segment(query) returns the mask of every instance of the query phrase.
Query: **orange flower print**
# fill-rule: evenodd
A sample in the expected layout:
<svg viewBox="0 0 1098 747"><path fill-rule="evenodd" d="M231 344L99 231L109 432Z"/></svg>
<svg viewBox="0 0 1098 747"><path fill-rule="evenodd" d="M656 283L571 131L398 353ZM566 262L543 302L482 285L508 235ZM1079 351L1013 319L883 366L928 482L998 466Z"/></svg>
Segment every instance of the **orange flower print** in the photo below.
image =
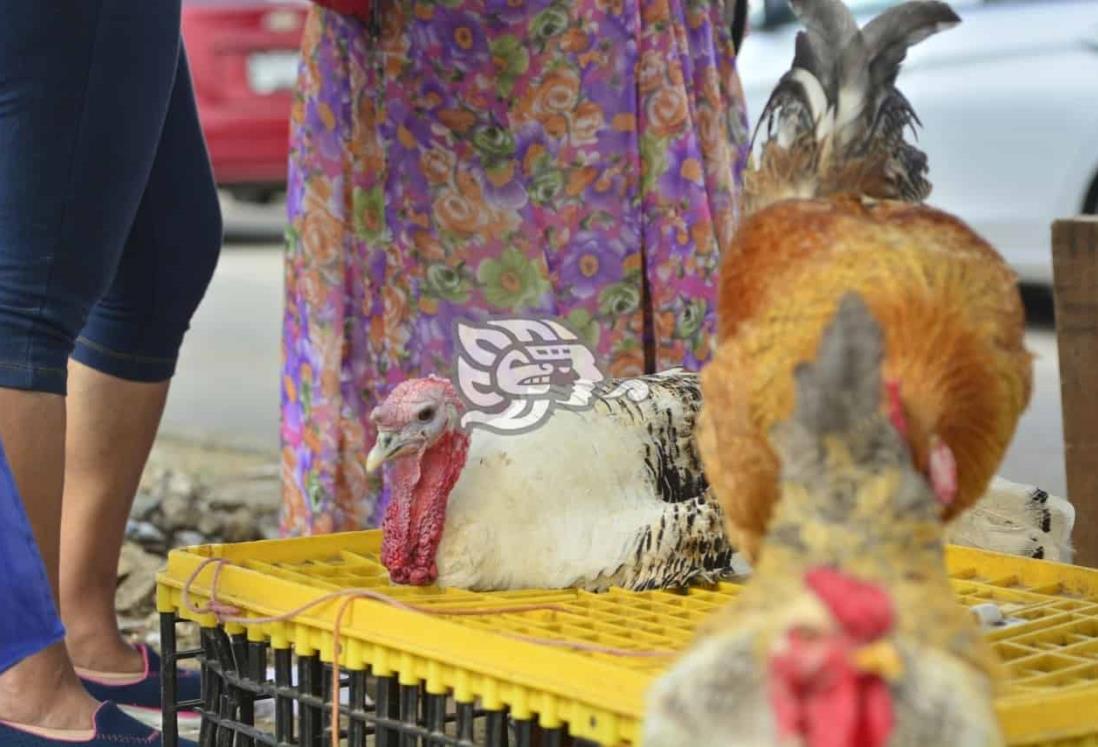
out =
<svg viewBox="0 0 1098 747"><path fill-rule="evenodd" d="M642 4L641 15L645 24L652 25L667 21L670 15L670 10L668 0L645 0Z"/></svg>
<svg viewBox="0 0 1098 747"><path fill-rule="evenodd" d="M422 296L419 300L418 307L421 312L428 315L437 315L439 308L439 304L437 299L427 296Z"/></svg>
<svg viewBox="0 0 1098 747"><path fill-rule="evenodd" d="M717 248L714 240L713 229L713 223L708 221L699 221L692 226L690 231L691 236L694 240L694 251L701 255L713 254L713 250Z"/></svg>
<svg viewBox="0 0 1098 747"><path fill-rule="evenodd" d="M329 204L332 194L332 190L330 185L324 185L322 186L313 184L309 186L304 196L304 205L308 211L323 211L327 212L329 209Z"/></svg>
<svg viewBox="0 0 1098 747"><path fill-rule="evenodd" d="M574 170L569 176L565 190L567 195L571 197L575 197L581 195L591 184L595 179L597 175L597 171L594 167L589 166Z"/></svg>
<svg viewBox="0 0 1098 747"><path fill-rule="evenodd" d="M718 115L708 107L703 106L696 109L698 137L703 153L709 156L717 153L720 146L720 128Z"/></svg>
<svg viewBox="0 0 1098 747"><path fill-rule="evenodd" d="M457 163L456 155L451 151L436 147L423 153L420 159L420 166L424 175L429 183L437 185L449 182Z"/></svg>
<svg viewBox="0 0 1098 747"><path fill-rule="evenodd" d="M624 0L596 0L595 4L598 9L612 16L621 16L624 11Z"/></svg>
<svg viewBox="0 0 1098 747"><path fill-rule="evenodd" d="M462 194L451 188L447 188L442 190L433 204L434 216L440 228L460 234L467 235L473 235L481 224L481 214L476 204Z"/></svg>
<svg viewBox="0 0 1098 747"><path fill-rule="evenodd" d="M633 132L636 128L636 119L634 115L630 113L618 114L613 117L612 124L613 129L618 132Z"/></svg>
<svg viewBox="0 0 1098 747"><path fill-rule="evenodd" d="M720 80L717 72L714 68L710 67L705 69L703 76L703 81L700 100L706 105L715 108L719 108L721 103Z"/></svg>
<svg viewBox="0 0 1098 747"><path fill-rule="evenodd" d="M407 294L399 287L391 284L383 285L382 292L384 311L384 322L386 329L390 330L404 324L409 316L409 310Z"/></svg>
<svg viewBox="0 0 1098 747"><path fill-rule="evenodd" d="M306 302L312 305L320 305L327 302L328 283L321 278L319 273L315 270L300 272L298 276L297 289Z"/></svg>
<svg viewBox="0 0 1098 747"><path fill-rule="evenodd" d="M590 40L587 34L578 28L571 28L561 37L561 49L566 52L579 53L585 52L590 47Z"/></svg>
<svg viewBox="0 0 1098 747"><path fill-rule="evenodd" d="M597 144L599 131L603 128L605 121L604 113L599 105L591 101L585 101L576 108L572 120L571 142L574 146Z"/></svg>
<svg viewBox="0 0 1098 747"><path fill-rule="evenodd" d="M397 129L397 139L404 148L410 150L415 148L418 144L412 132L405 125L400 125Z"/></svg>
<svg viewBox="0 0 1098 747"><path fill-rule="evenodd" d="M471 50L475 41L475 37L472 29L467 26L458 26L454 29L453 40L457 47L464 50Z"/></svg>
<svg viewBox="0 0 1098 747"><path fill-rule="evenodd" d="M325 102L321 102L317 104L316 111L317 116L328 130L334 130L336 123L335 115L330 105Z"/></svg>
<svg viewBox="0 0 1098 747"><path fill-rule="evenodd" d="M540 116L549 116L570 113L575 109L579 99L580 80L575 71L567 67L559 67L548 73L543 79L535 94L534 113Z"/></svg>
<svg viewBox="0 0 1098 747"><path fill-rule="evenodd" d="M366 427L362 425L362 421L353 419L343 420L344 442L348 447L351 455L360 454L362 446L366 446Z"/></svg>
<svg viewBox="0 0 1098 747"><path fill-rule="evenodd" d="M447 127L452 130L459 133L464 133L471 129L476 123L476 115L465 109L447 109L439 112L438 115L439 120Z"/></svg>
<svg viewBox="0 0 1098 747"><path fill-rule="evenodd" d="M699 185L703 184L703 174L701 162L695 158L686 158L683 162L680 168L680 175L686 180Z"/></svg>
<svg viewBox="0 0 1098 747"><path fill-rule="evenodd" d="M653 131L658 135L665 137L675 136L683 130L687 122L688 114L686 97L682 90L676 87L663 87L654 93L647 102L646 109Z"/></svg>
<svg viewBox="0 0 1098 747"><path fill-rule="evenodd" d="M673 311L661 311L656 315L655 324L655 333L657 338L662 340L671 339L675 329L675 315Z"/></svg>
<svg viewBox="0 0 1098 747"><path fill-rule="evenodd" d="M523 170L528 176L533 174L537 169L539 162L542 157L546 155L546 148L540 144L536 143L529 147L524 158L523 165Z"/></svg>
<svg viewBox="0 0 1098 747"><path fill-rule="evenodd" d="M440 94L435 91L427 91L419 98L418 103L424 108L430 110L435 108L441 104L443 100Z"/></svg>
<svg viewBox="0 0 1098 747"><path fill-rule="evenodd" d="M385 41L385 49L390 52L394 47L401 51L406 51L409 46L409 40L401 32L406 26L407 21L406 12L406 5L394 3L386 7L386 11L382 15L382 36Z"/></svg>
<svg viewBox="0 0 1098 747"><path fill-rule="evenodd" d="M711 254L716 247L715 246L712 223L707 220L695 222L691 228L691 233L694 243L696 252L701 255Z"/></svg>
<svg viewBox="0 0 1098 747"><path fill-rule="evenodd" d="M564 115L557 114L544 118L543 125L547 134L555 138L562 138L567 134L568 126L568 120Z"/></svg>
<svg viewBox="0 0 1098 747"><path fill-rule="evenodd" d="M376 346L380 346L385 338L385 327L383 317L374 315L376 316L369 317L369 340ZM366 308L363 311L364 314L369 314L369 309L370 303L365 303Z"/></svg>
<svg viewBox="0 0 1098 747"><path fill-rule="evenodd" d="M671 59L667 65L667 77L673 86L684 86L685 83L683 69L681 63L676 59Z"/></svg>
<svg viewBox="0 0 1098 747"><path fill-rule="evenodd" d="M641 93L649 93L660 87L664 81L664 70L666 66L664 58L657 52L652 49L644 52L637 64L637 78Z"/></svg>
<svg viewBox="0 0 1098 747"><path fill-rule="evenodd" d="M466 198L479 205L483 202L483 191L480 183L470 171L464 170L458 173L455 180L457 188Z"/></svg>
<svg viewBox="0 0 1098 747"><path fill-rule="evenodd" d="M433 262L440 261L445 258L445 249L440 241L428 230L417 230L412 235L412 240L414 245L423 259Z"/></svg>
<svg viewBox="0 0 1098 747"><path fill-rule="evenodd" d="M334 365L326 366L323 370L321 376L321 390L324 394L324 396L329 398L338 396L340 389L340 368L337 360Z"/></svg>

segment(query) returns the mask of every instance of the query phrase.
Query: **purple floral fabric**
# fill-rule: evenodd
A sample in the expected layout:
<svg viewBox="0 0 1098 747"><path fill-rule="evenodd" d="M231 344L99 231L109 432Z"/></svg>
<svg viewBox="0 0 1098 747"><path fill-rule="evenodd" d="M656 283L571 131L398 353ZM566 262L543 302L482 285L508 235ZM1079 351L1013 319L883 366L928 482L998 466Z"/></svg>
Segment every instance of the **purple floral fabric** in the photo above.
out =
<svg viewBox="0 0 1098 747"><path fill-rule="evenodd" d="M303 61L292 119L282 407L284 494L282 529L288 536L373 526L379 520L379 486L364 473L365 456L375 437L367 417L378 401L400 380L432 373L449 375L455 359L450 334L455 320L537 313L561 319L595 349L604 373L621 376L681 365L696 371L710 354L719 255L733 235L748 135L725 0L400 0L382 5L383 27L376 41L360 21L314 6L303 38Z"/></svg>

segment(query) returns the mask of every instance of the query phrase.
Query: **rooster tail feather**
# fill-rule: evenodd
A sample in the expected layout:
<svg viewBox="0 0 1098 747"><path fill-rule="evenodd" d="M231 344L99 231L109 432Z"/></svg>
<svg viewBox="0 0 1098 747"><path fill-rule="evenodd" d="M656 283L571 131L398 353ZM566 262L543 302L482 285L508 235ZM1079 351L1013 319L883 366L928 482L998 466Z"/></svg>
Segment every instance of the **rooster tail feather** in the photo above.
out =
<svg viewBox="0 0 1098 747"><path fill-rule="evenodd" d="M908 49L935 34L957 25L961 20L947 3L934 0L911 2L890 8L870 21L861 32L868 55L871 83L877 90L886 90L894 86L902 63L906 57Z"/></svg>
<svg viewBox="0 0 1098 747"><path fill-rule="evenodd" d="M879 199L925 200L930 192L925 154L903 139L906 130L920 123L910 103L894 85L909 47L961 21L948 4L934 0L912 0L883 12L860 29L842 0L791 0L791 6L806 29L796 36L794 60L789 71L780 79L760 116L755 138L765 126L766 140L755 168L747 176L748 209L754 211L780 199L821 197L841 193L856 193Z"/></svg>

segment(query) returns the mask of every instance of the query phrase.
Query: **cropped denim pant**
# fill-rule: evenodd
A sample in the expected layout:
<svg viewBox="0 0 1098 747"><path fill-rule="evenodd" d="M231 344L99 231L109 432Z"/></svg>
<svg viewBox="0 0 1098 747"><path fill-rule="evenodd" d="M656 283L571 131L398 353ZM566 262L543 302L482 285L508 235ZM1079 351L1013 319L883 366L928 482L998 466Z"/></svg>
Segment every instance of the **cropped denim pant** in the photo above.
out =
<svg viewBox="0 0 1098 747"><path fill-rule="evenodd" d="M221 215L180 36L180 0L0 0L0 387L65 394L67 365L70 357L94 369L126 380L152 382L167 380L173 375L181 342L215 268L221 244Z"/></svg>
<svg viewBox="0 0 1098 747"><path fill-rule="evenodd" d="M182 338L215 270L222 236L219 205L180 37L180 0L0 0L0 387L65 395L69 357L99 371L129 381L160 382L173 376ZM6 462L0 457L0 597L9 613L0 617L0 671L58 639L61 628L38 553Z"/></svg>

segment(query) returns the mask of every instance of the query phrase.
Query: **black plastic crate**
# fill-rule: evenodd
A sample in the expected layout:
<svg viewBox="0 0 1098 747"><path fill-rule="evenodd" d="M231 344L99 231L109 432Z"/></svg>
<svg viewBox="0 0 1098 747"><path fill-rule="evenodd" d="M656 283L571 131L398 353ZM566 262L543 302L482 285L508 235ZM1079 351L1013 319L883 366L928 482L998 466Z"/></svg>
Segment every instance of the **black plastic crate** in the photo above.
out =
<svg viewBox="0 0 1098 747"><path fill-rule="evenodd" d="M328 747L331 743L331 667L315 656L298 656L291 650L274 650L265 642L249 642L245 635L229 635L220 627L201 630L201 649L178 652L176 626L182 622L173 612L160 614L162 661L164 747L179 747L178 711L197 710L202 716L199 747ZM340 706L340 742L347 747L593 747L595 743L570 737L565 728L541 728L535 721L512 718L507 710L488 710L471 703L456 703L449 694L428 694L421 685L400 685L396 676L375 677L368 671L342 672L340 692L347 691L349 702ZM179 660L196 659L202 667L202 700L179 702L175 680ZM256 723L257 704L274 701L274 717L271 723Z"/></svg>

